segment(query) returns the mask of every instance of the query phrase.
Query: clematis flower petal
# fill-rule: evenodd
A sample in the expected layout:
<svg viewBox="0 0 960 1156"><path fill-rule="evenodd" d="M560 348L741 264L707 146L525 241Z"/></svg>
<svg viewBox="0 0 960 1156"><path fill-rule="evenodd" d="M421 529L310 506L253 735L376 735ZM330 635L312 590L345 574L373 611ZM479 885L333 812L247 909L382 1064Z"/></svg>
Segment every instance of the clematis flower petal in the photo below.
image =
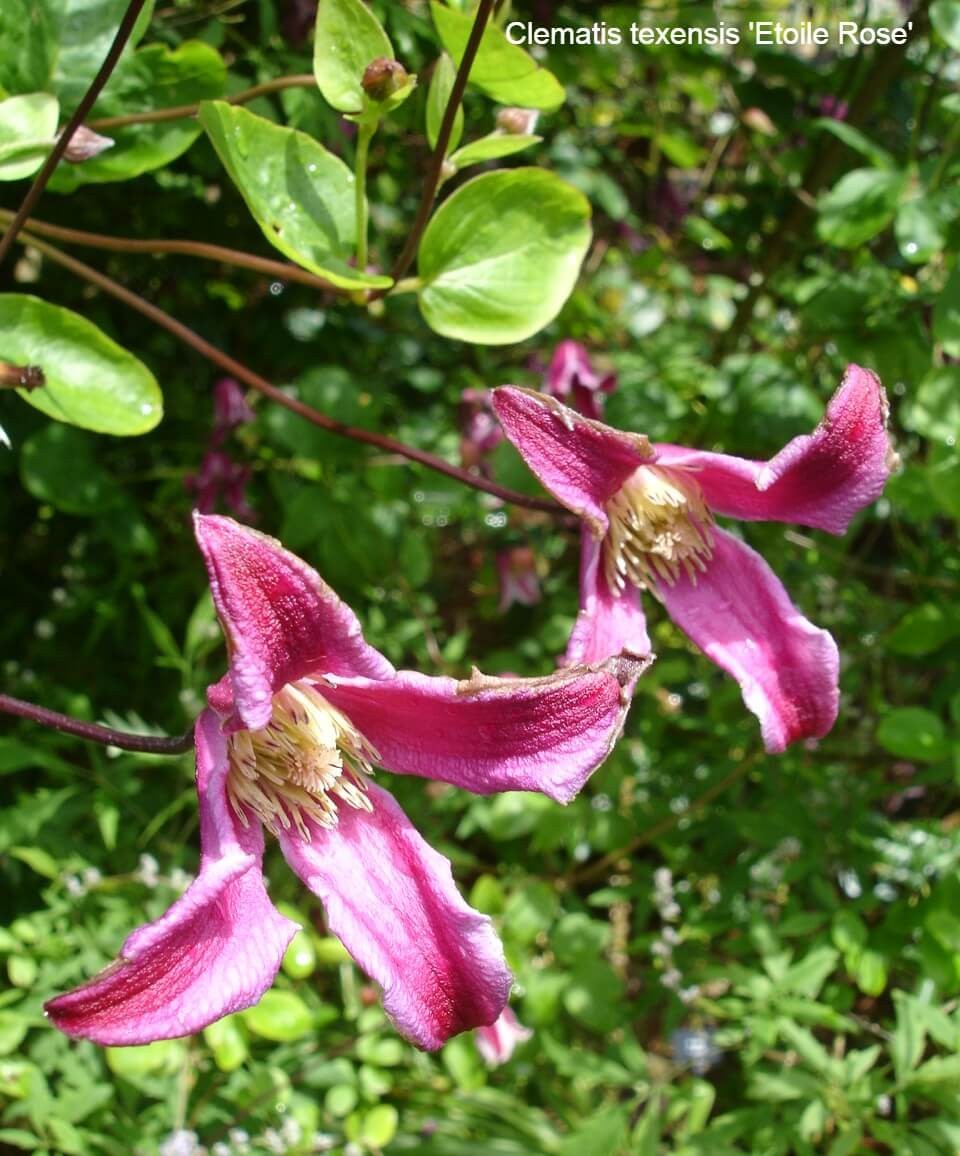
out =
<svg viewBox="0 0 960 1156"><path fill-rule="evenodd" d="M54 1024L69 1035L89 1039L101 1045L130 1045L190 1034L221 1017L254 1004L272 982L297 925L279 914L268 898L262 876L263 837L259 827L242 828L229 808L224 787L228 767L225 741L214 713L203 712L196 727L198 793L200 798L202 855L198 878L158 921L135 930L124 943L118 960L86 984L47 1003L44 1008Z"/></svg>
<svg viewBox="0 0 960 1156"><path fill-rule="evenodd" d="M637 467L654 456L646 436L624 432L583 417L551 397L518 387L505 386L493 390L494 408L508 436L547 490L562 504L587 521L596 537L602 537L608 526L604 505Z"/></svg>
<svg viewBox="0 0 960 1156"><path fill-rule="evenodd" d="M435 1050L454 1034L494 1022L506 1004L512 980L491 921L468 906L455 887L449 862L422 839L391 795L374 784L368 784L371 812L340 805L338 825L325 829L311 824L309 842L292 830L280 834L281 847L292 869L323 902L329 928L340 938L363 970L383 988L384 1007L400 1031L420 1047Z"/></svg>
<svg viewBox="0 0 960 1156"><path fill-rule="evenodd" d="M379 764L390 771L444 781L478 794L512 790L539 791L562 803L569 802L609 754L623 727L634 683L649 663L624 657L596 667L573 667L537 679L505 679L482 676L477 670L468 682L400 670L392 680L328 679L319 689L332 705L343 712L379 753Z"/></svg>
<svg viewBox="0 0 960 1156"><path fill-rule="evenodd" d="M622 652L641 657L650 655L651 647L639 590L629 584L618 598L610 591L600 563L602 546L585 530L582 535L580 585L580 612L573 629L563 661L567 665L581 663L591 664L600 663Z"/></svg>
<svg viewBox="0 0 960 1156"><path fill-rule="evenodd" d="M824 736L834 724L838 709L838 649L830 634L809 622L792 603L785 589L760 555L722 530L714 529L714 552L705 572L698 575L696 585L683 573L672 587L659 583L656 589L673 621L718 665L734 677L740 685L746 706L759 718L766 749L775 754L799 739Z"/></svg>
<svg viewBox="0 0 960 1156"><path fill-rule="evenodd" d="M494 1024L476 1029L474 1036L474 1042L478 1052L488 1067L496 1067L508 1062L519 1044L532 1038L533 1032L520 1023L516 1015L508 1005Z"/></svg>
<svg viewBox="0 0 960 1156"><path fill-rule="evenodd" d="M847 370L842 383L827 406L824 419L813 434L796 437L769 462L756 462L736 457L664 445L655 446L658 464L691 468L709 506L718 514L745 520L771 520L805 525L842 535L854 514L878 498L896 461L887 431L888 400L876 375L853 364Z"/></svg>
<svg viewBox="0 0 960 1156"><path fill-rule="evenodd" d="M287 683L319 670L350 676L389 678L395 670L385 657L365 642L357 617L311 567L269 537L225 517L194 514L195 533L209 573L214 602L229 644L231 682L236 709L245 727L258 730L270 722L272 696ZM222 692L210 700L220 713L226 713Z"/></svg>

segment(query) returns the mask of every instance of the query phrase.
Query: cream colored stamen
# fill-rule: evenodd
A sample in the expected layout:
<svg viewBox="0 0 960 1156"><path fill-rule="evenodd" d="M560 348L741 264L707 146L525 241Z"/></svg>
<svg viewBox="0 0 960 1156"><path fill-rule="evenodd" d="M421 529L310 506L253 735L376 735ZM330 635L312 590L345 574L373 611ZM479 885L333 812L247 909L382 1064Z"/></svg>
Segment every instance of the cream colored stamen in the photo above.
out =
<svg viewBox="0 0 960 1156"><path fill-rule="evenodd" d="M682 567L693 583L705 568L713 549L712 516L697 484L686 470L642 464L607 504L609 527L603 546L603 568L609 589L619 596L628 584L655 589L658 580L674 586Z"/></svg>
<svg viewBox="0 0 960 1156"><path fill-rule="evenodd" d="M230 770L227 779L227 792L232 808L243 825L248 827L251 810L274 835L294 827L309 841L310 833L307 819L327 829L338 822L338 804L343 803L356 809L373 810L367 791L367 779L380 756L343 714L332 707L312 685L302 680L288 685L274 697L272 721L262 731L239 731L229 741Z"/></svg>

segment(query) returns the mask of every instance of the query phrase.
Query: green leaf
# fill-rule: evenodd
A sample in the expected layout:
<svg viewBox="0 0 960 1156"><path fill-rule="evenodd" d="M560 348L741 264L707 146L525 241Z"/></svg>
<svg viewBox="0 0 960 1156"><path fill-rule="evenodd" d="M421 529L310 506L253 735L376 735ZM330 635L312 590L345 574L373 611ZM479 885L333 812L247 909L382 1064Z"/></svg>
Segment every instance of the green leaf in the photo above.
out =
<svg viewBox="0 0 960 1156"><path fill-rule="evenodd" d="M893 998L896 1010L896 1027L891 1039L890 1048L897 1080L902 1082L908 1073L916 1067L924 1052L926 1037L926 1029L920 1010L919 1001L902 991L894 991Z"/></svg>
<svg viewBox="0 0 960 1156"><path fill-rule="evenodd" d="M812 121L812 127L829 133L866 158L875 169L893 169L896 163L892 154L866 137L862 132L846 122L830 117L823 117Z"/></svg>
<svg viewBox="0 0 960 1156"><path fill-rule="evenodd" d="M924 264L945 246L945 234L935 204L922 196L902 203L897 210L894 227L899 249L904 258L915 264Z"/></svg>
<svg viewBox="0 0 960 1156"><path fill-rule="evenodd" d="M909 1075L907 1082L910 1086L948 1083L954 1086L960 1079L960 1055L934 1057L926 1062Z"/></svg>
<svg viewBox="0 0 960 1156"><path fill-rule="evenodd" d="M419 295L421 311L430 327L445 336L482 344L504 344L521 341L537 332L554 318L572 291L591 238L589 205L583 195L549 172L531 167L481 175L461 187L436 211L423 236L419 252L419 275L424 284Z"/></svg>
<svg viewBox="0 0 960 1156"><path fill-rule="evenodd" d="M256 1035L275 1042L288 1042L299 1039L313 1030L313 1017L307 1005L293 992L271 989L265 993L257 1005L241 1013L244 1024Z"/></svg>
<svg viewBox="0 0 960 1156"><path fill-rule="evenodd" d="M498 103L551 111L564 103L565 95L563 87L549 71L540 67L522 48L509 42L505 34L495 25L489 24L484 33L468 81ZM462 58L473 24L473 15L456 11L432 0L431 11L434 23L443 46L458 65Z"/></svg>
<svg viewBox="0 0 960 1156"><path fill-rule="evenodd" d="M5 47L0 56L0 88L13 93L27 93L48 88L58 49L58 15L50 4L31 0L4 0L0 5L0 43Z"/></svg>
<svg viewBox="0 0 960 1156"><path fill-rule="evenodd" d="M222 95L226 86L226 67L219 53L209 45L193 39L172 49L160 44L151 45L123 58L94 107L91 118L146 112L214 99ZM112 147L92 159L76 165L62 165L56 171L50 186L60 192L69 192L81 185L127 180L165 166L185 152L201 134L201 127L194 117L156 123L138 124L105 131L115 142Z"/></svg>
<svg viewBox="0 0 960 1156"><path fill-rule="evenodd" d="M155 378L143 363L104 334L97 326L74 312L23 294L0 294L0 359L14 364L37 366L45 373L44 387L18 393L28 404L60 421L102 433L124 436L146 433L158 424L163 414L163 398Z"/></svg>
<svg viewBox="0 0 960 1156"><path fill-rule="evenodd" d="M960 442L960 366L952 365L934 368L920 382L903 414L903 423L909 429L935 441L945 441L950 438Z"/></svg>
<svg viewBox="0 0 960 1156"><path fill-rule="evenodd" d="M616 1156L626 1138L628 1126L628 1116L623 1108L612 1108L598 1113L579 1125L565 1138L557 1150L559 1156Z"/></svg>
<svg viewBox="0 0 960 1156"><path fill-rule="evenodd" d="M450 161L458 170L479 163L512 155L524 150L541 141L542 137L536 135L512 134L495 131L470 143L452 154Z"/></svg>
<svg viewBox="0 0 960 1156"><path fill-rule="evenodd" d="M387 1104L381 1104L372 1108L364 1117L361 1129L360 1138L362 1142L374 1149L382 1149L391 1143L397 1132L399 1121L399 1113L394 1106Z"/></svg>
<svg viewBox="0 0 960 1156"><path fill-rule="evenodd" d="M960 52L960 0L935 0L930 9L930 19L934 28L948 45L955 51Z"/></svg>
<svg viewBox="0 0 960 1156"><path fill-rule="evenodd" d="M944 350L949 356L960 357L960 261L954 267L935 305L933 317L933 332L934 340L942 344Z"/></svg>
<svg viewBox="0 0 960 1156"><path fill-rule="evenodd" d="M40 167L55 141L59 115L59 103L55 97L46 93L33 93L28 95L14 96L0 102L0 181L19 180L33 175Z"/></svg>
<svg viewBox="0 0 960 1156"><path fill-rule="evenodd" d="M376 58L394 58L394 52L389 39L377 19L361 0L319 0L315 28L313 69L320 90L326 102L339 111L357 113L363 109L366 100L361 81L367 66Z"/></svg>
<svg viewBox="0 0 960 1156"><path fill-rule="evenodd" d="M449 55L442 53L435 66L428 92L426 108L426 127L428 142L431 149L435 148L443 118L456 75L456 69ZM447 148L447 155L456 148L462 137L464 121L462 105L457 110Z"/></svg>
<svg viewBox="0 0 960 1156"><path fill-rule="evenodd" d="M47 851L39 847L17 846L9 848L9 855L23 862L39 875L49 879L55 879L60 875L60 870L56 861Z"/></svg>
<svg viewBox="0 0 960 1156"><path fill-rule="evenodd" d="M281 252L301 266L343 288L388 288L393 282L387 277L369 275L348 266L356 238L354 177L346 165L305 133L275 124L244 109L219 102L201 104L200 119L216 151L266 238Z"/></svg>
<svg viewBox="0 0 960 1156"><path fill-rule="evenodd" d="M831 190L819 200L818 234L823 240L842 248L852 248L861 245L881 232L892 222L906 179L903 173L871 168L855 170L843 176Z"/></svg>
<svg viewBox="0 0 960 1156"><path fill-rule="evenodd" d="M249 1056L246 1040L237 1015L225 1017L203 1028L203 1037L212 1054L218 1069L224 1072L232 1072L242 1066Z"/></svg>
<svg viewBox="0 0 960 1156"><path fill-rule="evenodd" d="M933 653L960 634L960 615L948 607L947 612L935 603L925 603L910 610L901 619L888 638L888 647L895 653L915 657L920 657Z"/></svg>
<svg viewBox="0 0 960 1156"><path fill-rule="evenodd" d="M107 54L128 6L127 0L59 0L51 6L55 15L54 24L58 42L52 83L65 110L71 111L78 104ZM126 46L121 67L144 34L151 20L154 5L152 0L148 0L138 19Z"/></svg>
<svg viewBox="0 0 960 1156"><path fill-rule="evenodd" d="M888 968L886 959L877 951L869 949L863 951L857 964L855 978L857 985L864 994L875 997L881 995L886 988L888 977Z"/></svg>
<svg viewBox="0 0 960 1156"><path fill-rule="evenodd" d="M119 505L123 499L123 493L113 478L97 460L96 443L88 434L64 425L51 424L30 437L22 446L20 467L21 479L26 490L38 501L48 503L63 513L86 516L103 512Z"/></svg>
<svg viewBox="0 0 960 1156"><path fill-rule="evenodd" d="M178 1069L183 1054L184 1046L182 1040L161 1040L147 1045L126 1047L109 1047L105 1049L106 1063L113 1073L123 1078L134 1079L148 1075L168 1074Z"/></svg>
<svg viewBox="0 0 960 1156"><path fill-rule="evenodd" d="M904 707L892 711L880 722L876 734L877 741L884 749L901 758L924 761L935 761L946 756L949 749L943 722L938 716L923 708L915 707Z"/></svg>

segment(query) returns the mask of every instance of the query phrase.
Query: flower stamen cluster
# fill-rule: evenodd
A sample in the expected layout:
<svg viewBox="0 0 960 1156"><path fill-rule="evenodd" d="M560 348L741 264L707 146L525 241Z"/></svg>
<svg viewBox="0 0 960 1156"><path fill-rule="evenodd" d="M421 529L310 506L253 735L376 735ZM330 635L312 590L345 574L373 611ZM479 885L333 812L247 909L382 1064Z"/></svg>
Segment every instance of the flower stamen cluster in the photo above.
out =
<svg viewBox="0 0 960 1156"><path fill-rule="evenodd" d="M695 585L698 573L704 572L713 552L712 515L696 482L681 469L641 464L609 501L606 508L610 525L604 543L603 567L609 589L618 595L623 593L628 582L639 588L655 587L658 580L674 586L682 567Z"/></svg>
<svg viewBox="0 0 960 1156"><path fill-rule="evenodd" d="M372 811L372 804L367 793L367 780L380 756L342 713L333 708L311 684L302 680L285 686L274 698L272 722L262 731L241 730L231 737L229 746L230 772L227 779L227 794L233 811L244 826L249 827L251 810L274 835L295 826L302 837L310 842L310 821L325 829L335 827L338 821L338 801L358 810Z"/></svg>

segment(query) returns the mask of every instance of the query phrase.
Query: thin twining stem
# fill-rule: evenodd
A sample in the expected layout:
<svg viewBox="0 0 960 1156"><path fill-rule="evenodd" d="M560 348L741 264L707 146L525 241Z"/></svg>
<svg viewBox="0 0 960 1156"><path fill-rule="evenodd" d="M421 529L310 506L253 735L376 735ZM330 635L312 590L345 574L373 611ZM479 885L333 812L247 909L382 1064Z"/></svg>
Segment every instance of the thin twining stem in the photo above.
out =
<svg viewBox="0 0 960 1156"><path fill-rule="evenodd" d="M295 265L211 244L186 240L142 239L121 238L54 225L30 217L24 225L31 233L82 246L118 252L157 254L184 255L249 269L285 281L294 281L315 288L338 293L346 293L325 280ZM0 209L0 222L13 218L12 214Z"/></svg>
<svg viewBox="0 0 960 1156"><path fill-rule="evenodd" d="M2 262L47 184L67 148L74 133L81 125L113 71L132 32L146 0L131 0L104 61L34 180L17 212L0 241L0 264Z"/></svg>
<svg viewBox="0 0 960 1156"><path fill-rule="evenodd" d="M137 124L156 123L180 119L187 119L197 115L199 108L198 103L173 107L96 119L90 121L87 126L96 131L115 129ZM229 104L244 104L262 96L287 89L301 87L316 87L316 80L313 74L299 74L276 78L230 95L219 98Z"/></svg>
<svg viewBox="0 0 960 1156"><path fill-rule="evenodd" d="M31 245L57 263L108 293L164 328L204 357L264 396L317 426L341 437L373 446L383 451L399 455L478 490L483 491L511 504L556 515L564 512L557 502L523 494L476 475L437 456L376 432L348 425L326 415L289 395L241 362L211 344L183 323L107 276L31 234L22 234L21 243Z"/></svg>
<svg viewBox="0 0 960 1156"><path fill-rule="evenodd" d="M394 282L399 281L411 266L422 235L426 227L441 179L443 166L457 112L460 106L472 66L494 5L494 0L479 0L473 24L446 106L435 146L430 158L419 205L413 225L391 273Z"/></svg>
<svg viewBox="0 0 960 1156"><path fill-rule="evenodd" d="M43 726L84 740L133 752L160 755L179 755L191 749L194 741L192 729L180 736L171 737L145 735L121 731L94 723L86 722L11 696L0 694L0 712L20 717Z"/></svg>

